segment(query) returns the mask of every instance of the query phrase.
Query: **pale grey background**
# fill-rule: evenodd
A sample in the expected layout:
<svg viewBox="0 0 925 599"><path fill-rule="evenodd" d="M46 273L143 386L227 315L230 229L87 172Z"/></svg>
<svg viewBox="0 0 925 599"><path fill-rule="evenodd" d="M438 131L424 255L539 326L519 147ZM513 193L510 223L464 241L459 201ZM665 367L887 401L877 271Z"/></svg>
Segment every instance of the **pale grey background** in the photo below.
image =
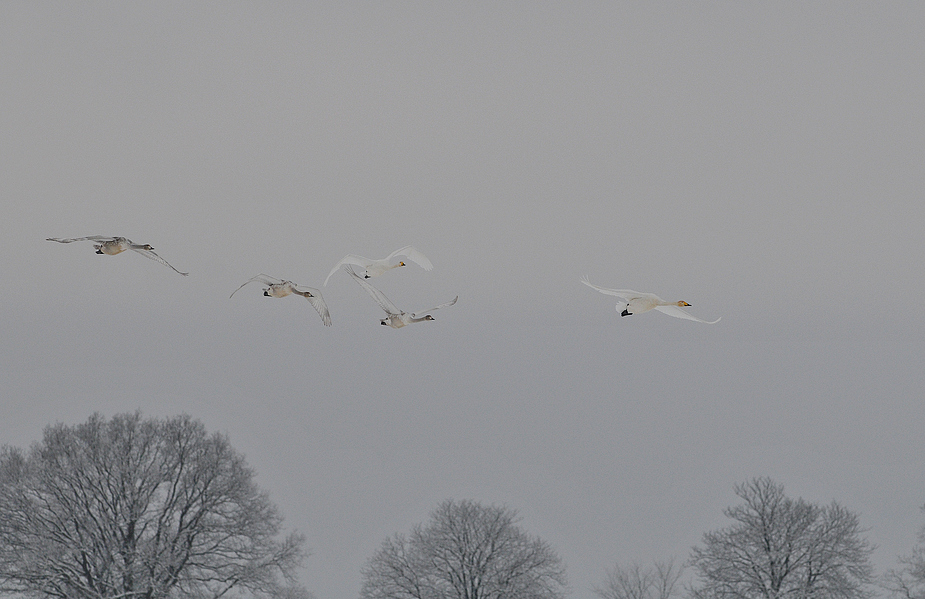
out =
<svg viewBox="0 0 925 599"><path fill-rule="evenodd" d="M734 483L766 474L813 502L837 500L862 514L882 569L912 547L925 499L922 278L925 161L925 7L920 3L388 3L70 3L0 3L0 162L2 442L22 446L39 438L44 425L139 409L154 417L185 412L228 434L312 552L302 580L321 599L357 596L361 566L387 535L422 521L439 501L451 497L506 504L520 511L526 529L547 539L565 558L575 597L585 597L615 561L684 557L705 531L721 525ZM429 274L414 265L374 281L398 305L415 310L461 296L433 322L396 331L379 326L380 308L341 272L323 289L335 323L328 330L301 299L269 300L251 285L229 301L231 290L259 272L318 287L333 264L350 251L377 258L412 242L436 264ZM578 283L584 273L600 286L636 288L692 303L691 313L721 322L713 327L652 314L620 319L612 300ZM46 236L122 235L151 245L188 278L134 254L97 257L88 243L58 246Z"/></svg>

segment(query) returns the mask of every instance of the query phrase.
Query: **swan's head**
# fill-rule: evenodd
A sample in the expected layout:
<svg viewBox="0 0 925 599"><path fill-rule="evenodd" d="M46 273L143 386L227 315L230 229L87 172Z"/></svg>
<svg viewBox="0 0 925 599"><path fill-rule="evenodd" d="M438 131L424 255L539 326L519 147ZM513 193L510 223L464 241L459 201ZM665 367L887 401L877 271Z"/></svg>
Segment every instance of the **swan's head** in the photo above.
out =
<svg viewBox="0 0 925 599"><path fill-rule="evenodd" d="M688 303L686 303L688 302L682 300L677 302L677 305L681 307L687 307L692 305Z"/></svg>
<svg viewBox="0 0 925 599"><path fill-rule="evenodd" d="M402 261L400 261L398 265L399 267L403 267L407 265Z"/></svg>
<svg viewBox="0 0 925 599"><path fill-rule="evenodd" d="M265 289L264 292L264 296L270 296L269 289Z"/></svg>
<svg viewBox="0 0 925 599"><path fill-rule="evenodd" d="M150 251L154 249L150 244L144 244L140 247L145 250Z"/></svg>
<svg viewBox="0 0 925 599"><path fill-rule="evenodd" d="M388 326L388 322L387 324L386 320L382 320L381 319L380 324L384 326Z"/></svg>
<svg viewBox="0 0 925 599"><path fill-rule="evenodd" d="M436 319L432 316L428 314L424 318L424 320L432 321Z"/></svg>

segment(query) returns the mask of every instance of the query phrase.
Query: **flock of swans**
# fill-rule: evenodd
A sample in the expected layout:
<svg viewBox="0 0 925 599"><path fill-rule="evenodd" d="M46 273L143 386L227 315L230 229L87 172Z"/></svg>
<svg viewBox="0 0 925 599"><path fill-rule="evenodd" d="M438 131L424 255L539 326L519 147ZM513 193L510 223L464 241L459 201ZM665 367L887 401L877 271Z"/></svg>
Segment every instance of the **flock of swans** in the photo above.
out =
<svg viewBox="0 0 925 599"><path fill-rule="evenodd" d="M435 320L430 312L454 305L458 298L426 310L408 313L400 309L367 280L406 265L405 261L391 262L394 258L403 257L417 264L428 272L433 268L431 261L420 251L409 245L399 249L381 259L371 259L349 253L333 267L322 285L327 286L328 281L339 269L343 270L367 292L386 314L386 318L380 319L380 324L398 329L410 324ZM592 284L586 275L580 282L603 294L614 296L620 299L615 308L623 317L655 310L674 317L709 324L716 324L721 318L711 321L702 320L681 309L691 305L684 301L666 301L653 294L623 289L609 289ZM281 280L261 273L246 281L233 292L229 298L249 283L258 282L268 286L264 291L264 296L279 298L295 295L303 296L318 313L326 327L332 325L330 313L319 289L299 285L288 280ZM127 250L132 250L160 263L187 277L189 273L181 272L155 253L150 244L137 244L124 237L109 237L96 235L76 238L47 238L47 242L70 243L78 241L92 241L97 254L116 255ZM352 267L358 266L364 269L361 277Z"/></svg>

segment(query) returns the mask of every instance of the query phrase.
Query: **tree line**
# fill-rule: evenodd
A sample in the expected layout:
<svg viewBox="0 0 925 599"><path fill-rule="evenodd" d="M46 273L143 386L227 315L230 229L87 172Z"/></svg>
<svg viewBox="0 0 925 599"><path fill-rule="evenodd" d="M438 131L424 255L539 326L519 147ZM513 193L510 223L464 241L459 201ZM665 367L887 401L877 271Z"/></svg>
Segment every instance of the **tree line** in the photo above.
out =
<svg viewBox="0 0 925 599"><path fill-rule="evenodd" d="M0 449L0 593L36 598L91 599L263 597L306 599L312 595L297 582L298 569L307 555L302 535L284 532L278 510L254 481L254 473L224 435L207 433L203 424L187 416L153 420L136 413L116 415L108 421L98 414L78 426L53 425L27 450L6 446ZM785 495L784 486L768 478L755 478L733 487L740 502L722 511L730 523L705 534L685 562L658 561L650 565L616 564L590 592L603 599L864 599L884 593L899 599L925 599L925 528L912 552L888 572L876 576L870 560L873 549L857 514L836 502L820 505ZM434 509L428 521L386 538L362 569L361 599L561 599L577 591L568 587L564 563L548 542L524 530L515 509L467 500L446 500Z"/></svg>

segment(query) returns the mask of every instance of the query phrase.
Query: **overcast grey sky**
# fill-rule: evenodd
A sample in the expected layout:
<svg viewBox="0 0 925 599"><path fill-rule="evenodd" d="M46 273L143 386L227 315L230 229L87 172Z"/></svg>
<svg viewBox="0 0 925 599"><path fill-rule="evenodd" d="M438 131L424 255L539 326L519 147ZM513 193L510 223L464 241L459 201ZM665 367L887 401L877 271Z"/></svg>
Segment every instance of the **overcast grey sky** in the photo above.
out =
<svg viewBox="0 0 925 599"><path fill-rule="evenodd" d="M525 529L548 540L566 561L574 597L587 597L613 562L686 556L705 531L725 524L720 510L736 501L731 485L755 476L772 476L792 495L823 503L836 500L861 513L882 569L911 549L925 499L923 375L925 172L925 7L920 3L633 3L233 2L81 3L3 2L0 6L0 307L0 379L3 391L0 442L27 447L47 424L140 409L156 417L186 412L228 435L311 550L302 581L321 599L357 596L362 565L388 534L409 529L446 497L505 504L520 511ZM259 272L317 287L347 252L378 258L411 242L435 263L431 273L412 266L373 280L396 304L411 311L461 297L431 322L395 331L378 325L382 310L342 272L323 289L335 324L329 330L300 298L268 299L252 284L228 300L235 287ZM653 313L621 319L612 300L578 283L585 273L599 286L642 290L691 303L693 315L721 322L713 327ZM96 256L89 244L57 245L44 238L118 234L148 244L189 278L138 255Z"/></svg>

